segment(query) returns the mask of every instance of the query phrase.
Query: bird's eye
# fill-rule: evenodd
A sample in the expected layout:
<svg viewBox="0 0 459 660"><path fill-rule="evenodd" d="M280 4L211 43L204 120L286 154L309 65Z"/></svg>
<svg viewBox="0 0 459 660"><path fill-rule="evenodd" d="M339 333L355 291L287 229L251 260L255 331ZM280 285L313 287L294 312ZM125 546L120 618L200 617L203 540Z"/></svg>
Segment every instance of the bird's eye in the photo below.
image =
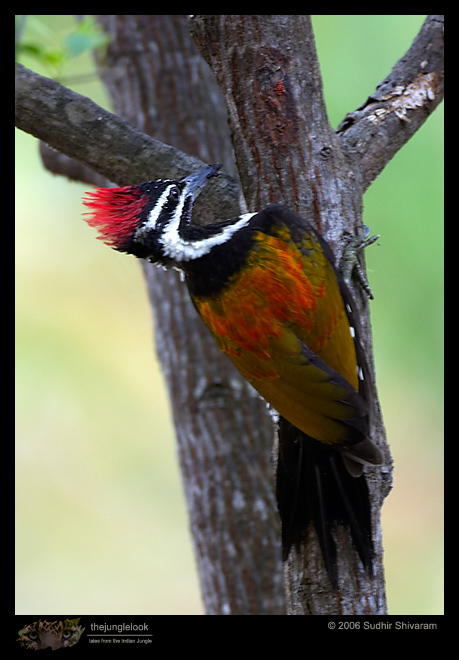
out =
<svg viewBox="0 0 459 660"><path fill-rule="evenodd" d="M180 194L180 192L177 186L174 186L171 190L169 194L169 199L173 199L177 200L179 198Z"/></svg>

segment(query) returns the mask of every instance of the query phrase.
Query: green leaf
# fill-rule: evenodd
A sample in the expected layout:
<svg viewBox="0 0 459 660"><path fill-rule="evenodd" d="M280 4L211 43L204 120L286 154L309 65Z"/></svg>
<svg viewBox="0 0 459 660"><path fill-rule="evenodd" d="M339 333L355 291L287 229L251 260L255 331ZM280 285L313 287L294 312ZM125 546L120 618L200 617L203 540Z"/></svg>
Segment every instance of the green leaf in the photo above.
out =
<svg viewBox="0 0 459 660"><path fill-rule="evenodd" d="M110 36L103 32L96 24L92 16L82 21L76 28L76 29L65 38L65 48L67 55L71 58L75 58L87 51L105 46L110 40Z"/></svg>

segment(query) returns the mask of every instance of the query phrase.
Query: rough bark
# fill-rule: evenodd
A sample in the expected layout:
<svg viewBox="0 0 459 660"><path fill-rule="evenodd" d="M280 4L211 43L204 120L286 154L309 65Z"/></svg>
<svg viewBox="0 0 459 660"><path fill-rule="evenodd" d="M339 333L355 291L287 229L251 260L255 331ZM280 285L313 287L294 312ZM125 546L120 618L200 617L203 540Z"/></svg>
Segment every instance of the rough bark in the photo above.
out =
<svg viewBox="0 0 459 660"><path fill-rule="evenodd" d="M444 15L429 15L410 48L395 65L389 75L379 84L377 88L359 108L347 114L337 130L345 149L356 158L361 172L363 188L365 191L395 154L415 133L443 99L444 93Z"/></svg>
<svg viewBox="0 0 459 660"><path fill-rule="evenodd" d="M271 201L282 202L310 221L333 244L336 254L340 252L347 234L362 221L362 188L360 172L346 156L340 141L328 121L322 90L322 84L311 24L307 16L198 16L193 19L192 32L205 57L215 73L229 108L232 136L243 190L250 209L262 208ZM295 614L379 613L385 610L384 581L379 515L382 488L381 469L368 474L372 492L376 561L375 580L370 584L360 567L348 535L339 530L339 570L342 577L339 594L333 591L327 578L316 536L312 529L300 553L292 552L287 563L288 610ZM372 437L383 448L388 466L390 459L383 432L377 438L372 428ZM363 337L367 351L372 349L368 322ZM368 303L360 296L362 318L368 318Z"/></svg>

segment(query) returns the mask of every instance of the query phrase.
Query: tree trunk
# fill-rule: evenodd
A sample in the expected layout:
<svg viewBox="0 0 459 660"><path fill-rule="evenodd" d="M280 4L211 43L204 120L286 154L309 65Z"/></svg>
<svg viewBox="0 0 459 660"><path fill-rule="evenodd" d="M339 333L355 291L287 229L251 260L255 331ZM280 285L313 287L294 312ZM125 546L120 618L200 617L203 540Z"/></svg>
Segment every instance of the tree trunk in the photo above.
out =
<svg viewBox="0 0 459 660"><path fill-rule="evenodd" d="M329 242L338 256L355 226L362 224L362 186L358 164L344 151L341 140L330 126L324 103L321 78L310 19L306 16L204 16L193 18L192 33L203 54L215 73L229 108L232 137L243 190L250 210L260 209L270 202L283 203L310 221ZM331 589L322 561L316 533L310 533L300 554L291 551L287 566L288 607L291 613L302 614L349 613L362 614L385 612L385 587L382 560L382 542L379 513L385 488L380 468L366 471L372 494L375 553L375 578L371 584L358 567L358 560L348 534L339 528L339 572L342 577L339 595ZM387 467L390 461L375 391L373 418L379 430L377 435L373 426L371 436L384 451ZM367 323L362 334L367 355L371 355L367 297L358 290L353 295L358 298L360 315Z"/></svg>

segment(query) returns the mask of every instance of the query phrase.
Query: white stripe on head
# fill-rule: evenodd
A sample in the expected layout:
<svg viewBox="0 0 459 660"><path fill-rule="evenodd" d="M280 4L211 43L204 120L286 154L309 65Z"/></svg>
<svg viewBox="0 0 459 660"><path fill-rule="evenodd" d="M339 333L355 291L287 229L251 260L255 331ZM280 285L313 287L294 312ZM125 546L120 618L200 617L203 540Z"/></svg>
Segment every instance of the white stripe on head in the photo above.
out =
<svg viewBox="0 0 459 660"><path fill-rule="evenodd" d="M151 210L148 217L146 222L137 230L136 237L142 236L142 234L147 233L151 230L155 228L159 217L164 207L167 202L169 194L171 190L175 185L171 183L170 185L166 187Z"/></svg>
<svg viewBox="0 0 459 660"><path fill-rule="evenodd" d="M182 196L171 221L166 227L164 232L160 238L160 241L164 247L164 253L169 257L178 263L202 257L210 252L213 247L223 244L229 240L235 233L248 224L250 220L257 213L250 213L242 215L231 225L225 226L220 233L201 240L188 241L183 239L179 234L179 228L181 215L186 195Z"/></svg>

